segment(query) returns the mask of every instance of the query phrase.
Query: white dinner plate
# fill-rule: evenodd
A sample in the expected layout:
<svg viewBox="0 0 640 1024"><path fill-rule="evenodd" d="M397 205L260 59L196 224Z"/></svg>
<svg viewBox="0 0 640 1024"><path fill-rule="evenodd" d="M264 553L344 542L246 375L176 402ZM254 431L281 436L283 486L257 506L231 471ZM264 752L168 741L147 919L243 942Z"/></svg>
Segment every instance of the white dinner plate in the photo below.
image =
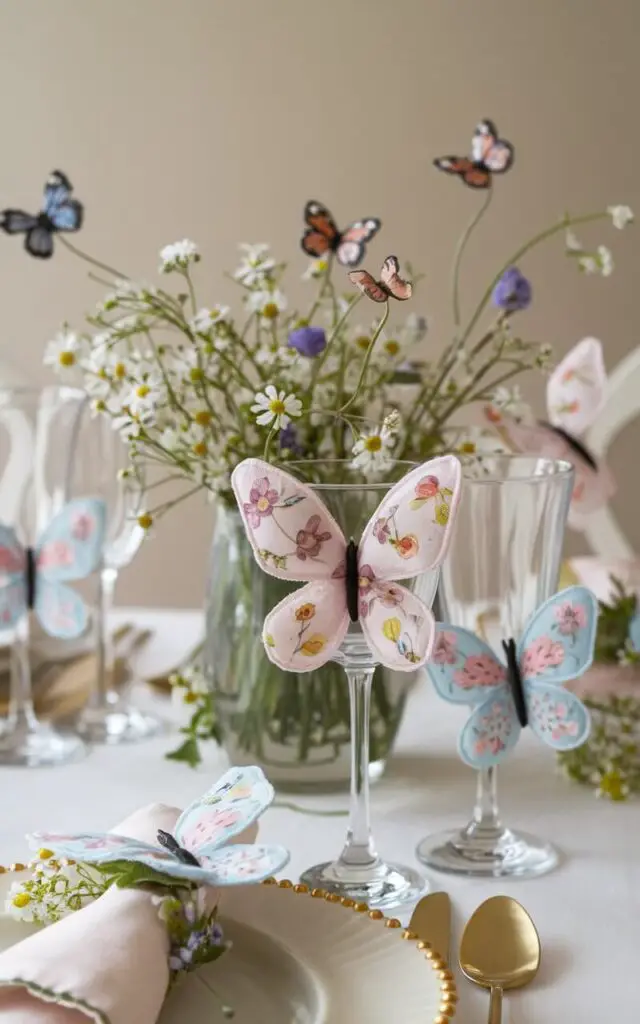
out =
<svg viewBox="0 0 640 1024"><path fill-rule="evenodd" d="M303 887L286 882L228 889L223 894L221 924L233 947L216 962L188 975L169 995L157 1024L222 1024L221 1000L235 1008L234 1024L423 1024L448 1024L455 1010L455 986L441 960L405 932L398 921L383 917L380 911L367 912L321 894L313 896ZM26 936L32 929L0 912L0 950ZM0 885L3 906L6 883Z"/></svg>

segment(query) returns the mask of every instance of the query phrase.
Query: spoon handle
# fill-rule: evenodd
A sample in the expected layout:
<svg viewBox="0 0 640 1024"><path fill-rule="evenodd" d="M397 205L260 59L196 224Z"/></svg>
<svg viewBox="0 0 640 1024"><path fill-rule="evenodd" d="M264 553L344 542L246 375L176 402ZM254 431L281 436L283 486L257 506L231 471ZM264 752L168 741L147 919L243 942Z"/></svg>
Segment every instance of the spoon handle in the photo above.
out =
<svg viewBox="0 0 640 1024"><path fill-rule="evenodd" d="M503 991L501 987L497 986L492 986L490 992L490 1000L488 1024L501 1024L502 1020L502 1003Z"/></svg>

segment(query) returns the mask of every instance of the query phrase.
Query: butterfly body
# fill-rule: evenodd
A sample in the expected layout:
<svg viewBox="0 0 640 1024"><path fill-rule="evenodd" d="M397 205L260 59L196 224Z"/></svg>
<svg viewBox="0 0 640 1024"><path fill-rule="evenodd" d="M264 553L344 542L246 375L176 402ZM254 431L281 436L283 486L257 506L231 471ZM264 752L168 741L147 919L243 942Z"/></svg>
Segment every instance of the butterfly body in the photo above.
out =
<svg viewBox="0 0 640 1024"><path fill-rule="evenodd" d="M36 847L45 846L56 854L89 864L104 865L114 862L128 861L159 872L174 879L177 884L221 886L258 882L280 870L288 861L288 852L284 847L230 842L254 823L272 801L275 793L259 767L231 768L209 792L193 803L180 815L172 834L160 829L157 834L158 846L114 833L80 833L72 836L55 833L38 833L29 838Z"/></svg>
<svg viewBox="0 0 640 1024"><path fill-rule="evenodd" d="M83 579L96 569L101 559L105 530L105 508L103 500L87 498L68 502L53 518L33 548L22 546L12 528L0 524L0 630L12 629L28 611L33 609L45 631L53 636L68 638L79 636L87 625L87 610L83 600L65 583Z"/></svg>
<svg viewBox="0 0 640 1024"><path fill-rule="evenodd" d="M432 613L416 594L396 581L414 578L437 567L446 553L460 490L460 464L454 456L445 456L418 467L391 488L364 529L360 542L348 541L318 493L278 467L256 459L246 459L235 468L231 483L257 563L269 574L285 580L307 584L284 598L266 617L262 631L267 657L283 669L308 673L331 659L343 642L351 622L358 622L368 645L382 665L407 672L426 662L432 644L434 627Z"/></svg>
<svg viewBox="0 0 640 1024"><path fill-rule="evenodd" d="M502 643L506 664L499 660L487 643L469 630L438 623L434 651L427 671L438 693L449 702L468 705L473 709L460 734L458 746L462 759L474 768L485 768L500 763L518 741L522 729L527 726L545 743L557 750L573 749L583 743L589 734L590 720L588 712L577 696L562 685L580 676L591 666L599 607L591 592L582 587L571 587L547 600L527 621L518 645L513 639Z"/></svg>
<svg viewBox="0 0 640 1024"><path fill-rule="evenodd" d="M72 186L67 176L60 171L54 171L49 177L45 186L43 208L38 214L32 215L20 209L6 209L0 213L0 227L8 234L24 233L25 237L25 247L30 254L37 258L50 258L53 252L53 238L56 232L76 232L82 225L84 211L82 204L71 196Z"/></svg>
<svg viewBox="0 0 640 1024"><path fill-rule="evenodd" d="M441 157L434 160L434 166L446 173L457 175L469 187L476 189L485 189L490 187L493 174L505 173L512 166L515 155L513 146L505 140L500 138L495 124L490 119L484 119L476 126L471 145L471 155L467 157L449 156Z"/></svg>
<svg viewBox="0 0 640 1024"><path fill-rule="evenodd" d="M380 279L376 280L368 271L363 270L353 271L348 274L349 279L370 299L378 303L388 302L389 298L394 298L400 301L408 300L412 294L412 284L401 277L398 258L392 255L386 258L381 269Z"/></svg>
<svg viewBox="0 0 640 1024"><path fill-rule="evenodd" d="M301 246L306 254L316 258L320 258L330 252L334 253L339 263L344 266L356 266L364 256L367 244L382 226L378 218L367 218L355 222L342 232L338 229L334 220L327 208L317 201L310 201L305 205L304 216L307 227L301 241Z"/></svg>

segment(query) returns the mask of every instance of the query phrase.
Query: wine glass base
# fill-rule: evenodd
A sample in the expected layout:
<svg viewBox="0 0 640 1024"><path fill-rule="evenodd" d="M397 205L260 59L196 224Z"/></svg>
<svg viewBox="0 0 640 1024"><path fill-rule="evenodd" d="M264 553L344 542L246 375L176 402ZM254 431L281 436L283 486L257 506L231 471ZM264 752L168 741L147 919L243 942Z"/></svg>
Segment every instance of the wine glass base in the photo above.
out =
<svg viewBox="0 0 640 1024"><path fill-rule="evenodd" d="M38 767L48 767L65 764L81 760L88 752L87 746L79 736L69 733L62 733L46 725L40 724L27 730L18 732L7 732L0 737L0 765L9 766Z"/></svg>
<svg viewBox="0 0 640 1024"><path fill-rule="evenodd" d="M413 869L403 865L381 862L374 868L347 868L334 862L326 862L307 869L301 876L301 882L313 889L320 889L336 894L342 898L352 899L357 903L365 903L372 909L384 910L414 903L429 890L428 883L423 876Z"/></svg>
<svg viewBox="0 0 640 1024"><path fill-rule="evenodd" d="M157 735L164 730L164 722L156 716L139 710L129 705L109 706L103 709L85 709L80 718L77 726L79 735L89 743L113 745L139 742Z"/></svg>
<svg viewBox="0 0 640 1024"><path fill-rule="evenodd" d="M425 837L417 847L416 854L421 863L433 870L449 874L470 877L506 877L523 878L540 876L554 869L559 861L558 852L552 845L527 833L505 829L490 838L483 838L469 834L467 830L452 830Z"/></svg>

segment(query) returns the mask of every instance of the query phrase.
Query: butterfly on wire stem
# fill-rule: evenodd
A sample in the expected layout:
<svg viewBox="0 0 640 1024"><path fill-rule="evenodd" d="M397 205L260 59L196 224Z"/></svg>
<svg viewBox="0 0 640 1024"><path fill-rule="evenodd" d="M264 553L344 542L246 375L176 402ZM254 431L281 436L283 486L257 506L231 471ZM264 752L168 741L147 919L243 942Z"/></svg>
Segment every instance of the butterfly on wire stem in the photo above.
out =
<svg viewBox="0 0 640 1024"><path fill-rule="evenodd" d="M45 185L43 204L39 213L34 215L19 209L9 208L0 212L0 228L9 234L25 234L25 249L32 256L43 259L50 258L54 250L53 236L59 232L77 232L82 225L84 210L82 204L76 199L72 198L72 186L67 176L57 169L49 177Z"/></svg>

